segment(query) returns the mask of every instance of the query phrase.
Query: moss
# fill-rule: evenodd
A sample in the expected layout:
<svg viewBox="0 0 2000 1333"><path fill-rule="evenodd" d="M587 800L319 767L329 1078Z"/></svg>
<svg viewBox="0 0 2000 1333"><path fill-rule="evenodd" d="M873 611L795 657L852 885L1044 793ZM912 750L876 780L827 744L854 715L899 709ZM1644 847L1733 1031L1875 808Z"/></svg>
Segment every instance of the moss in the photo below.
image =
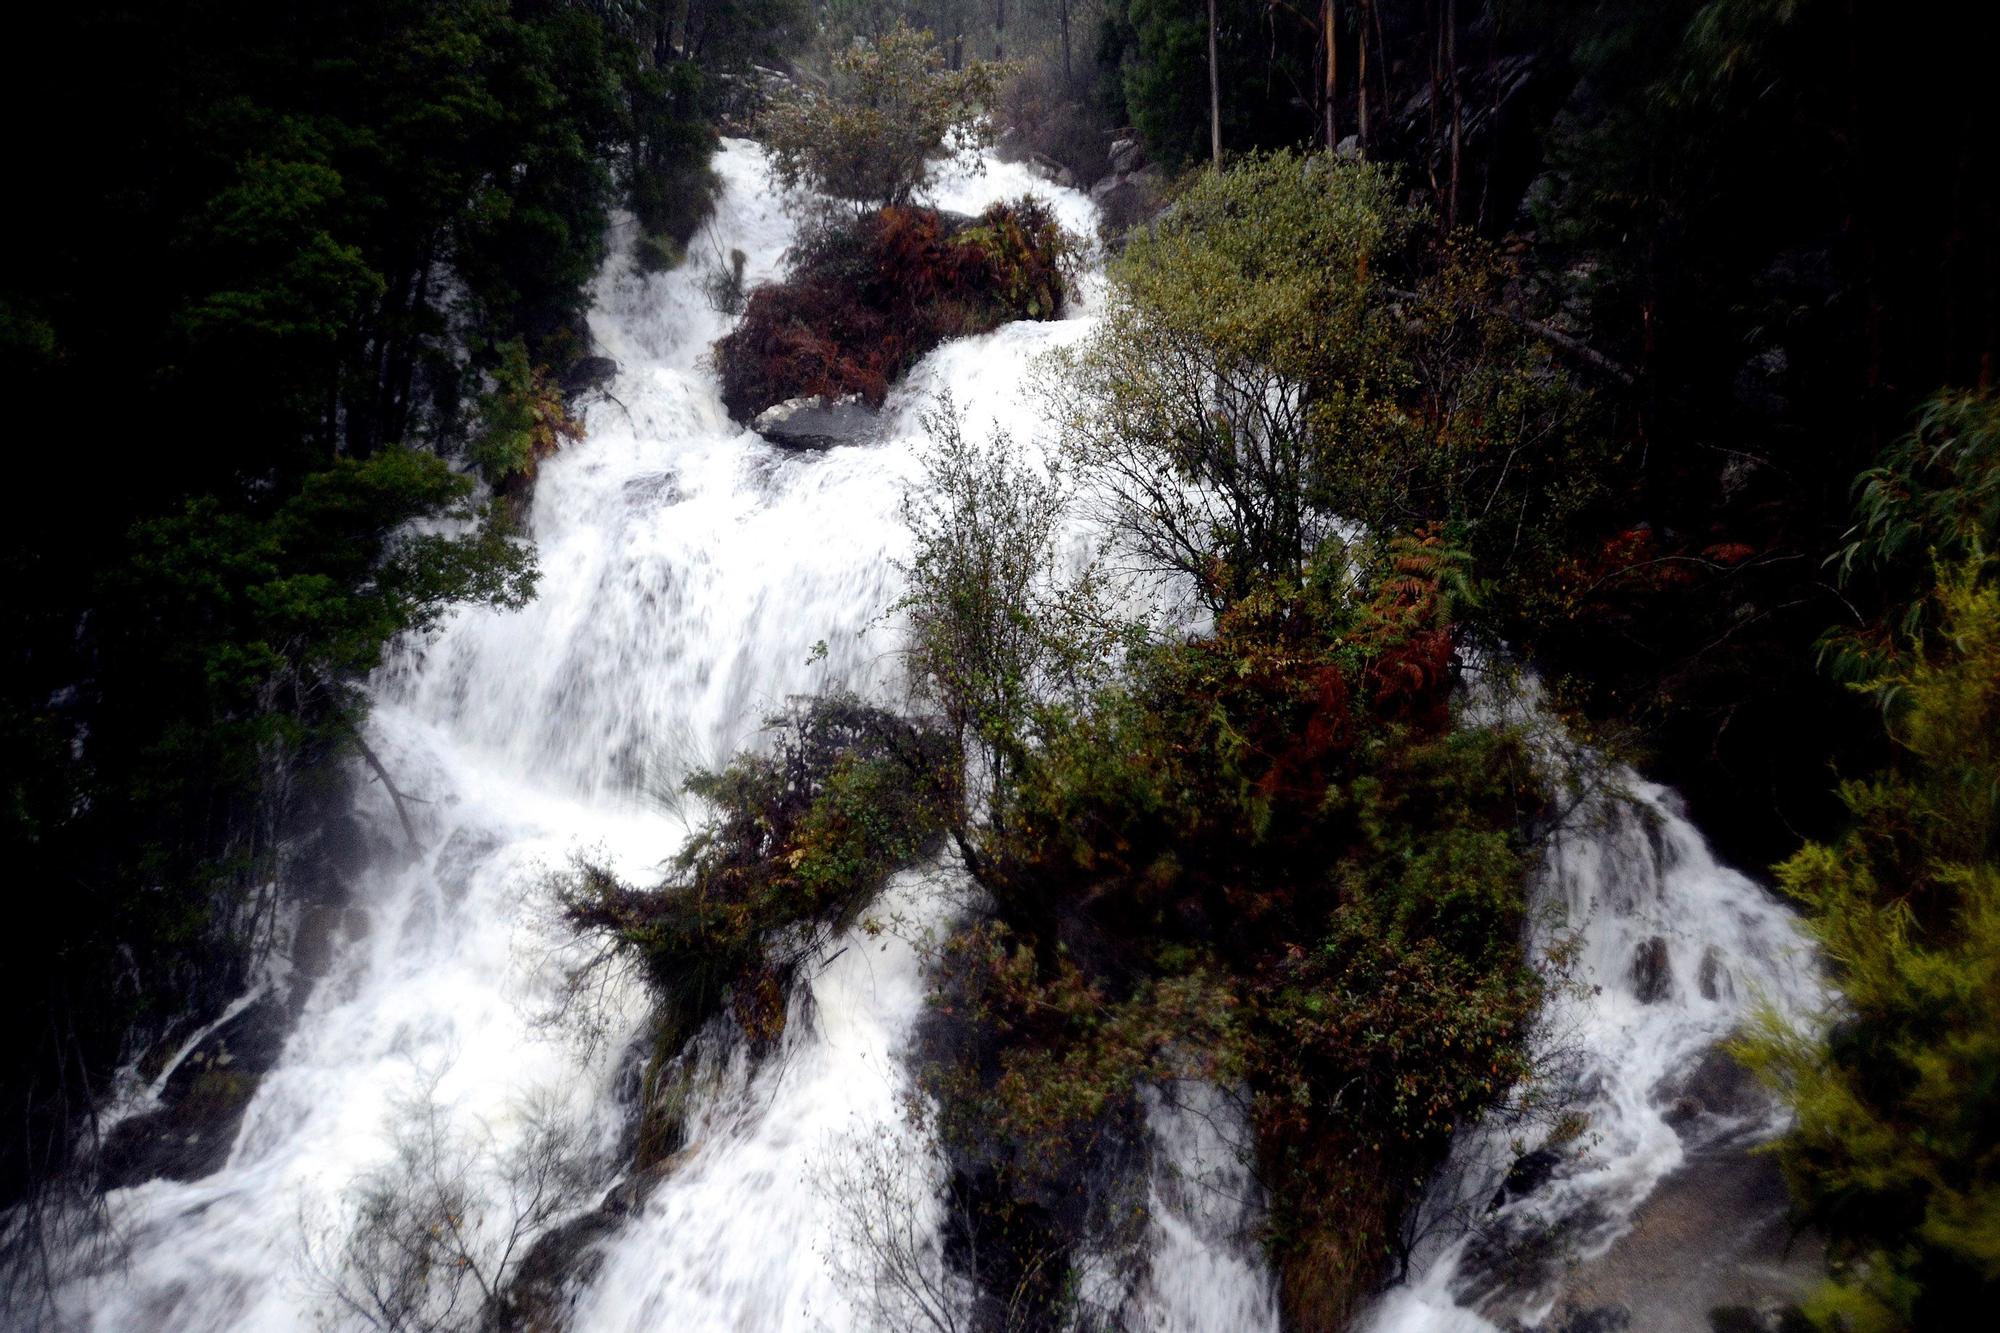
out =
<svg viewBox="0 0 2000 1333"><path fill-rule="evenodd" d="M666 1019L657 1023L653 1047L642 1083L639 1127L633 1166L642 1171L679 1152L686 1144L686 1117L694 1076L680 1057L690 1034L685 1027Z"/></svg>

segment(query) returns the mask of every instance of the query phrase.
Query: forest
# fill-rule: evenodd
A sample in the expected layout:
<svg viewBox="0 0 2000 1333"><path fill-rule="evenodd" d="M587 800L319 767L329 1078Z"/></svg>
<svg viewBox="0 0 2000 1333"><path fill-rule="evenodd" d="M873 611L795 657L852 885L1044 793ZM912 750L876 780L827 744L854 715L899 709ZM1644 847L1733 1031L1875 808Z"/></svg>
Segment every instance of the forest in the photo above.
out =
<svg viewBox="0 0 2000 1333"><path fill-rule="evenodd" d="M241 1166L266 1089L395 918L357 885L487 854L377 712L458 669L445 721L514 707L455 637L567 608L573 475L610 429L665 442L716 431L733 461L895 492L866 564L874 603L796 615L874 628L819 640L802 668L761 667L759 565L717 537L644 594L659 670L624 687L631 727L701 638L752 629L671 707L680 726L734 673L725 744L671 765L577 707L612 664L570 660L627 622L577 615L498 676L567 671L516 728L598 751L569 802L655 801L687 827L627 857L586 839L506 892L546 931L566 1022L613 1032L593 1110L523 1116L524 1131L450 1120L443 1073L322 1236L282 1224L335 1327L624 1328L599 1300L623 1235L719 1137L716 1087L798 1060L840 957L906 939L923 999L899 1041L896 1123L927 1146L920 1201L893 1196L907 1164L874 1157L813 1187L836 1222L825 1262L857 1328L969 1330L1219 1326L1213 1314L1139 1323L1158 1264L1162 1106L1197 1085L1226 1101L1255 1203L1229 1239L1265 1277L1272 1329L1393 1329L1385 1299L1439 1263L1444 1212L1487 1277L1476 1328L1642 1329L1648 1309L1573 1301L1562 1274L1605 1253L1581 1214L1528 1234L1515 1200L1612 1152L1548 1015L1612 1005L1584 923L1548 919L1567 846L1617 824L1654 782L1747 891L1785 905L1815 959L1811 1013L1749 979L1699 1054L1778 1110L1754 1156L1782 1172L1785 1244L1812 1272L1794 1291L1685 1312L1687 1328L1947 1329L2000 1291L2000 173L1985 67L2000 29L1983 8L1910 11L1863 0L579 0L82 1L21 16L14 240L0 276L0 360L30 471L3 545L10 582L0 753L17 920L0 963L0 1322L116 1328L90 1284L139 1272L127 1199ZM959 403L954 348L1012 357L1010 338L1039 340L1008 423ZM1652 935L1611 979L1646 1008L1675 990L1666 937ZM1480 1134L1500 1143L1498 1193L1441 1208ZM708 565L747 569L709 620L671 619ZM548 739L523 763L554 784L573 753ZM217 1316L160 1304L158 1327L212 1327ZM871 422L857 443L785 419ZM661 474L660 495L698 487L706 462ZM713 407L660 406L679 374Z"/></svg>

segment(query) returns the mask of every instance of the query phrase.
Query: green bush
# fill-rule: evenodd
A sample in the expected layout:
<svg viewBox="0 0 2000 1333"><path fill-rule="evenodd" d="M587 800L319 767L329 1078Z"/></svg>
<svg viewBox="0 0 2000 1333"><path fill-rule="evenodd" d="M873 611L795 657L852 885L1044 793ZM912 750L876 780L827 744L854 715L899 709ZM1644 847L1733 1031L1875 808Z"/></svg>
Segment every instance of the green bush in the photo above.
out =
<svg viewBox="0 0 2000 1333"><path fill-rule="evenodd" d="M1877 660L1876 674L1854 687L1880 702L1898 755L1894 767L1839 788L1853 825L1835 845L1809 844L1777 869L1781 886L1802 906L1807 926L1830 964L1841 998L1823 1034L1790 1027L1774 1015L1738 1051L1790 1102L1798 1122L1777 1148L1802 1218L1828 1236L1836 1272L1807 1309L1820 1327L1866 1333L1951 1327L2000 1293L2000 918L2000 585L1975 536L1968 555L1938 569L1920 633Z"/></svg>
<svg viewBox="0 0 2000 1333"><path fill-rule="evenodd" d="M1563 372L1549 348L1496 309L1506 271L1493 253L1466 239L1441 236L1427 213L1399 202L1395 175L1373 164L1276 152L1192 177L1160 224L1135 235L1114 270L1115 292L1099 333L1059 363L1054 390L1068 455L1110 498L1110 521L1141 564L1188 577L1211 608L1221 608L1267 579L1300 586L1319 548L1345 521L1386 537L1437 522L1473 554L1494 591L1509 604L1525 601L1567 549L1571 525L1603 490L1607 457L1590 430L1590 397Z"/></svg>
<svg viewBox="0 0 2000 1333"><path fill-rule="evenodd" d="M647 1076L650 1095L668 1063L701 1025L727 1008L755 1047L766 1049L784 1032L789 992L799 969L866 908L890 873L918 857L941 833L958 804L957 773L943 737L883 711L839 696L811 700L770 721L771 748L745 753L719 772L696 774L686 787L710 806L710 818L676 857L666 881L647 889L628 886L600 867L584 864L558 891L571 926L612 946L592 967L617 958L637 964L655 999L656 1052ZM641 1156L660 1150L665 1135L648 1125Z"/></svg>
<svg viewBox="0 0 2000 1333"><path fill-rule="evenodd" d="M1509 1098L1529 1071L1521 1043L1542 991L1520 948L1529 821L1543 799L1524 745L1507 731L1456 729L1449 594L1459 557L1435 542L1405 541L1385 563L1360 570L1353 596L1260 590L1236 602L1207 637L1139 650L1126 681L1049 715L974 838L979 878L995 898L994 920L972 924L947 946L939 987L947 1056L928 1076L960 1158L997 1176L996 1226L1037 1207L1080 1246L1091 1218L1055 1207L1066 1183L1103 1177L1106 1155L1133 1130L1136 1088L1192 1076L1247 1089L1270 1210L1267 1234L1296 1327L1336 1327L1397 1254L1399 1221L1460 1127Z"/></svg>
<svg viewBox="0 0 2000 1333"><path fill-rule="evenodd" d="M912 30L899 19L893 28L876 39L858 39L835 56L826 92L802 91L771 106L758 123L775 181L786 190L805 188L849 205L856 217L887 207L910 204L932 178L938 161L966 157L991 141L992 127L984 112L994 99L999 66L976 59L950 70L930 33Z"/></svg>
<svg viewBox="0 0 2000 1333"><path fill-rule="evenodd" d="M892 206L840 226L815 229L795 248L791 270L783 282L762 284L750 293L740 322L714 346L724 401L734 418L746 422L772 405L809 395L829 402L852 396L879 407L893 382L927 353L949 338L981 334L1013 319L1057 319L1069 292L1074 246L1046 205L1033 197L993 205L969 228L931 209Z"/></svg>

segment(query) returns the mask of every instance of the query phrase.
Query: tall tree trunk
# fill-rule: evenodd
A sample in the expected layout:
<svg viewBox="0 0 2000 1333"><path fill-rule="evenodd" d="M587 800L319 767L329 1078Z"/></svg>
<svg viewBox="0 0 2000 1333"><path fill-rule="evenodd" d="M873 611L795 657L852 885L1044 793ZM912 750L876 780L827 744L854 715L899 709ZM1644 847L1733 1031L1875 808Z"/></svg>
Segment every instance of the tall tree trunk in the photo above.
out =
<svg viewBox="0 0 2000 1333"><path fill-rule="evenodd" d="M1445 0L1445 62L1450 94L1450 142L1448 226L1457 227L1460 192L1462 121L1461 91L1456 54L1456 0Z"/></svg>
<svg viewBox="0 0 2000 1333"><path fill-rule="evenodd" d="M995 7L994 34L994 60L999 61L1004 60L1004 32L1006 20L1006 0L996 0Z"/></svg>
<svg viewBox="0 0 2000 1333"><path fill-rule="evenodd" d="M1365 154L1369 141L1368 38L1373 0L1360 0L1361 5L1357 44L1358 56L1357 84L1358 106L1358 144Z"/></svg>
<svg viewBox="0 0 2000 1333"><path fill-rule="evenodd" d="M1437 0L1429 0L1426 6L1426 17L1429 30L1428 55L1429 94L1427 105L1429 130L1424 140L1423 160L1432 199L1439 200L1444 195L1438 180L1437 168L1440 131L1440 109L1442 98L1441 73L1443 38L1438 19L1440 7Z"/></svg>
<svg viewBox="0 0 2000 1333"><path fill-rule="evenodd" d="M1208 0L1208 55L1210 94L1210 117L1212 162L1215 169L1220 170L1222 149L1220 126L1219 72L1217 58L1217 37L1216 0Z"/></svg>
<svg viewBox="0 0 2000 1333"><path fill-rule="evenodd" d="M1374 0L1369 0L1365 13L1373 28L1378 79L1381 95L1381 105L1385 115L1391 114L1392 106L1388 80L1390 65L1387 58L1380 11ZM1365 43L1367 35L1365 31L1362 36Z"/></svg>
<svg viewBox="0 0 2000 1333"><path fill-rule="evenodd" d="M1498 64L1498 42L1501 26L1501 16L1489 13L1487 71L1490 93L1487 114L1486 151L1483 156L1481 184L1474 228L1481 231L1485 228L1490 198L1495 158L1501 147L1501 111L1503 91Z"/></svg>
<svg viewBox="0 0 2000 1333"><path fill-rule="evenodd" d="M1331 153L1337 146L1337 67L1336 0L1323 0L1321 23L1325 57L1324 70L1324 129L1326 148Z"/></svg>
<svg viewBox="0 0 2000 1333"><path fill-rule="evenodd" d="M1065 90L1068 91L1073 85L1071 50L1071 27L1070 0L1060 0L1059 13L1062 67Z"/></svg>

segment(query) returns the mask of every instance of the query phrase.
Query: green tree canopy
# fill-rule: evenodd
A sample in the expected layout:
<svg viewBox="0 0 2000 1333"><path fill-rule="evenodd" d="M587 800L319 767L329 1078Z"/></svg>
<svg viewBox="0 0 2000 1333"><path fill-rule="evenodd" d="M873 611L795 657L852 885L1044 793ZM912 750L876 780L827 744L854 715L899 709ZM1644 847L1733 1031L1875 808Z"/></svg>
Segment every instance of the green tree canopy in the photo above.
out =
<svg viewBox="0 0 2000 1333"><path fill-rule="evenodd" d="M776 180L787 189L806 188L851 205L858 214L909 202L929 184L940 161L961 160L991 141L992 126L982 113L994 96L998 66L975 60L950 70L930 33L911 29L900 21L879 39L858 39L835 56L826 90L803 90L776 103L762 119L763 144Z"/></svg>

